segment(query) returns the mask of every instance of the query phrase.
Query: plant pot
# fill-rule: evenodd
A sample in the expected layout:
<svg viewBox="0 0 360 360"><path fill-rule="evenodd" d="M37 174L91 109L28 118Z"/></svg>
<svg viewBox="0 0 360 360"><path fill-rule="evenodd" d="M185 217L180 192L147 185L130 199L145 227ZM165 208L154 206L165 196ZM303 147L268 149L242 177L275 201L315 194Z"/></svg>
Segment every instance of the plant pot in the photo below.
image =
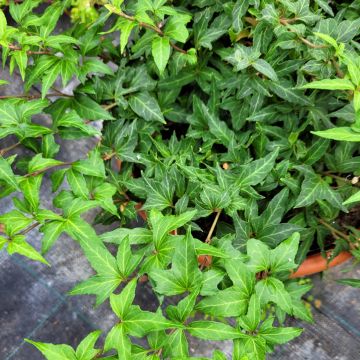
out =
<svg viewBox="0 0 360 360"><path fill-rule="evenodd" d="M290 275L290 278L298 278L307 276L324 271L328 269L341 264L348 260L352 257L351 253L347 252L348 251L344 251L337 255L334 259L328 263L326 259L320 253L308 256L300 266L297 271ZM332 249L327 252L327 257L330 258L332 253Z"/></svg>

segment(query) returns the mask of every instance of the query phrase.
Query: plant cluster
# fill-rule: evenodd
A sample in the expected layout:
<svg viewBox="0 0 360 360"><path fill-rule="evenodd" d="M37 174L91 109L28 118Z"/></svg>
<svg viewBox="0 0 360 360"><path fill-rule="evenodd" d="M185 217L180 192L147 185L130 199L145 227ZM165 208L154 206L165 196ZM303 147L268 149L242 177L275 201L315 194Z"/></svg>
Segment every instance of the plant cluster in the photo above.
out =
<svg viewBox="0 0 360 360"><path fill-rule="evenodd" d="M70 295L95 294L97 306L107 300L119 320L105 337L104 347L95 348L100 332L90 333L77 348L30 341L48 359L90 360L95 359L186 359L197 355L189 353L188 336L217 341L233 340L233 360L262 360L275 346L289 341L301 333L301 329L284 326L286 314L312 322L311 312L300 298L312 287L308 282L288 279L310 251L318 249L325 256L330 244L332 257L348 249L359 259L356 224L337 221L340 215L355 209L357 178L360 174L359 134L360 120L359 2L315 1L218 0L54 1L5 1L0 12L0 41L3 65L20 72L26 93L0 97L0 138L16 138L13 144L0 150L0 197L12 195L15 209L0 216L5 231L0 238L0 249L48 264L44 257L64 231L79 244L96 274L72 289ZM97 137L99 141L85 159L69 162L56 160L62 139L77 141L87 137ZM146 311L134 304L135 290L145 276L159 300L157 312ZM40 200L43 177L51 173L54 209L44 209ZM118 224L115 230L99 234L81 216L94 207L98 210L95 223ZM43 234L40 252L29 244L26 236L35 227ZM63 13L72 15L74 23L61 33L57 29L57 24ZM21 145L33 152L33 158L20 158L10 153ZM59 90L60 79L64 88L74 77L78 84L70 95ZM140 215L146 220L146 225L133 228L126 226ZM37 114L46 114L51 123L42 124L35 119ZM226 359L225 354L216 350L212 359ZM147 339L147 346L138 346L135 338ZM91 122L103 121L101 132ZM41 86L41 95L30 91L35 86ZM174 305L166 305L163 298L170 298Z"/></svg>

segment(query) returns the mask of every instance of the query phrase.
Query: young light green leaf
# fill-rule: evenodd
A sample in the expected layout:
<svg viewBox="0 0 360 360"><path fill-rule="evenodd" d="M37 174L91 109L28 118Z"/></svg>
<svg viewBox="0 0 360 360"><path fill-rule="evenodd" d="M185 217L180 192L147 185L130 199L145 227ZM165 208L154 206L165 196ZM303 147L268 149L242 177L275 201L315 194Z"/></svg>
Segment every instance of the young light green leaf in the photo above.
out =
<svg viewBox="0 0 360 360"><path fill-rule="evenodd" d="M7 27L7 22L6 18L2 9L0 9L0 37L1 39L4 35Z"/></svg>
<svg viewBox="0 0 360 360"><path fill-rule="evenodd" d="M346 79L323 79L325 80L314 81L310 83L304 85L299 88L302 89L313 89L332 90L353 90L355 89L355 85L350 81Z"/></svg>
<svg viewBox="0 0 360 360"><path fill-rule="evenodd" d="M360 133L353 130L349 127L336 127L330 129L318 131L313 131L312 133L316 135L327 139L331 139L341 141L343 141L360 142Z"/></svg>
<svg viewBox="0 0 360 360"><path fill-rule="evenodd" d="M50 67L50 68L42 79L42 88L41 92L42 98L43 100L45 98L51 86L52 86L59 75L61 70L61 63L59 62Z"/></svg>
<svg viewBox="0 0 360 360"><path fill-rule="evenodd" d="M102 332L98 330L93 332L88 335L81 341L76 350L76 354L77 360L91 360L99 354L101 350L99 349L94 349L95 344L99 337L101 333Z"/></svg>
<svg viewBox="0 0 360 360"><path fill-rule="evenodd" d="M11 168L9 163L2 157L0 157L0 180L2 180L4 181L15 189L20 190L17 180Z"/></svg>
<svg viewBox="0 0 360 360"><path fill-rule="evenodd" d="M18 235L14 237L13 237L11 241L8 244L7 250L10 255L17 253L24 256L36 261L38 261L45 264L50 266L50 265L44 257L39 253L29 244L25 241L25 237L22 235Z"/></svg>
<svg viewBox="0 0 360 360"><path fill-rule="evenodd" d="M29 162L28 169L29 173L34 173L40 170L42 170L57 166L63 164L63 162L53 159L51 159L43 158L42 154L37 154L37 155L33 157L31 161Z"/></svg>
<svg viewBox="0 0 360 360"><path fill-rule="evenodd" d="M165 37L155 37L152 42L152 54L156 65L161 75L164 72L170 56L170 43L169 38Z"/></svg>
<svg viewBox="0 0 360 360"><path fill-rule="evenodd" d="M27 339L25 339L25 341L33 345L44 355L46 359L51 360L78 360L78 359L73 348L68 345L53 345L55 344L37 342Z"/></svg>
<svg viewBox="0 0 360 360"><path fill-rule="evenodd" d="M68 294L73 296L76 295L85 295L83 294L92 295L96 295L96 306L102 304L118 287L122 281L119 275L111 274L100 274L93 276L86 280L76 285Z"/></svg>
<svg viewBox="0 0 360 360"><path fill-rule="evenodd" d="M110 297L110 303L111 307L114 312L120 319L124 319L129 311L130 311L131 306L135 296L135 291L137 284L137 279L133 279L127 284L120 294L117 295L113 294Z"/></svg>
<svg viewBox="0 0 360 360"><path fill-rule="evenodd" d="M47 252L53 245L63 231L64 225L62 221L50 221L52 222L45 223L40 229L40 230L43 234L42 241L42 246L41 250L43 254L47 253Z"/></svg>

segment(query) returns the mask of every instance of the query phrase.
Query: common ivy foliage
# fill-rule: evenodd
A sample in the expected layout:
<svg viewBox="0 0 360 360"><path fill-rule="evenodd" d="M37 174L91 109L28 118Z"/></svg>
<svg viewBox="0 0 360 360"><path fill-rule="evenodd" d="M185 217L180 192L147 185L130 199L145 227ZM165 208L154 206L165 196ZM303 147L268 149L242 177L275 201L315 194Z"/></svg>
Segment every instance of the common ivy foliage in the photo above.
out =
<svg viewBox="0 0 360 360"><path fill-rule="evenodd" d="M286 315L312 322L311 312L301 299L311 287L307 281L290 280L289 276L316 245L325 256L329 239L334 239L332 257L347 249L360 258L354 242L360 233L350 224L336 224L338 216L347 212L359 197L343 202L353 193L360 170L359 139L359 51L360 7L357 0L352 3L300 0L263 1L257 0L219 1L211 0L57 1L47 2L26 0L22 2L4 1L0 11L0 42L3 66L20 73L26 93L0 97L0 139L16 139L12 145L0 149L0 197L13 196L14 209L0 216L4 230L0 237L0 248L10 254L16 253L47 264L46 255L63 232L79 243L95 274L71 290L70 295L95 295L97 306L107 301L119 320L104 338L104 346L95 346L101 332L92 332L75 348L29 340L48 359L90 360L95 359L191 359L188 337L218 341L232 340L234 360L261 360L279 344L283 344L300 335L301 329L283 326ZM98 138L96 146L83 158L70 162L57 160L64 139L76 142L84 138ZM135 291L145 277L160 301L157 312L146 311L134 304ZM45 173L51 174L54 209L44 209L40 199ZM97 209L96 223L118 224L114 230L100 234L81 216L91 209ZM36 227L43 235L39 250L28 243L27 234ZM32 159L10 155L21 145L33 153ZM56 23L70 14L74 22L63 31ZM140 215L147 220L143 226L132 228L126 226ZM62 91L72 80L76 85L71 94ZM215 350L213 359L227 359L225 354ZM36 120L40 113L50 120L44 124ZM139 346L135 338L146 339L148 346ZM101 120L103 125L101 132L92 123Z"/></svg>

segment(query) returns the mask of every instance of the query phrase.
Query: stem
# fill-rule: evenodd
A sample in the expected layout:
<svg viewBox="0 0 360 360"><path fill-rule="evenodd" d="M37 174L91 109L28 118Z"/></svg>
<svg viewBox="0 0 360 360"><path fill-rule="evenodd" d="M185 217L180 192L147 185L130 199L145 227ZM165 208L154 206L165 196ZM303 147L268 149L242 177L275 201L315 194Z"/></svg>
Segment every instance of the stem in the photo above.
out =
<svg viewBox="0 0 360 360"><path fill-rule="evenodd" d="M211 238L214 231L217 223L218 221L222 210L220 209L221 210L216 210L216 215L214 220L212 224L208 234L205 241L206 243L210 243L211 242Z"/></svg>
<svg viewBox="0 0 360 360"><path fill-rule="evenodd" d="M20 94L18 95L4 95L0 96L0 99L5 99L22 98L31 100L33 99L37 99L42 97L41 94L28 95L24 94ZM58 93L60 94L47 94L46 97L57 97L61 96L66 97L73 97L72 95L68 95L63 93Z"/></svg>
<svg viewBox="0 0 360 360"><path fill-rule="evenodd" d="M111 103L113 104L104 105L103 108L105 110L109 110L117 106L119 104L115 103Z"/></svg>
<svg viewBox="0 0 360 360"><path fill-rule="evenodd" d="M329 172L325 172L324 175L328 176L334 179L342 181L346 183L351 183L351 185L355 186L360 187L360 182L356 183L355 184L351 182L352 181L348 179L340 176L335 175Z"/></svg>
<svg viewBox="0 0 360 360"><path fill-rule="evenodd" d="M333 233L337 235L348 242L351 245L349 246L353 245L350 243L350 237L346 234L343 232L338 230L334 227L322 219L318 218L318 222L325 226L327 228Z"/></svg>
<svg viewBox="0 0 360 360"><path fill-rule="evenodd" d="M21 142L18 142L6 148L0 150L0 156L3 156L4 155L9 151L15 148L21 144Z"/></svg>
<svg viewBox="0 0 360 360"><path fill-rule="evenodd" d="M334 66L336 70L337 76L341 78L344 78L345 75L344 74L342 70L341 70L339 65L335 59L332 59L332 63Z"/></svg>
<svg viewBox="0 0 360 360"><path fill-rule="evenodd" d="M306 39L302 37L299 37L299 38L303 43L312 48L317 49L323 48L327 48L329 46L323 45L317 45L313 43L312 43Z"/></svg>
<svg viewBox="0 0 360 360"><path fill-rule="evenodd" d="M45 54L49 55L54 54L50 51L48 50L32 51L30 50L26 52L29 55L40 55ZM22 48L15 45L10 44L6 47L8 48L15 51L21 51L22 49ZM4 48L3 45L2 47Z"/></svg>
<svg viewBox="0 0 360 360"><path fill-rule="evenodd" d="M295 31L288 28L287 30L290 32L295 33L302 42L308 46L315 49L322 48L326 48L329 46L325 45L318 45L311 42L305 38L298 35ZM280 19L280 23L285 26L287 26L296 21L298 19L294 18L292 19Z"/></svg>
<svg viewBox="0 0 360 360"><path fill-rule="evenodd" d="M47 167L43 169L36 171L35 172L24 175L24 178L29 177L36 176L47 171L48 170L56 167L72 165L74 163L72 162L63 162L63 163Z"/></svg>
<svg viewBox="0 0 360 360"><path fill-rule="evenodd" d="M134 16L131 16L125 13L111 5L106 5L107 9L113 13L114 13L119 16L133 22L137 22L140 27L143 27L151 30L155 32L161 36L162 37L166 35L163 32L159 27L148 24L144 22L138 22ZM187 54L187 51L170 42L171 47L175 50L184 54Z"/></svg>
<svg viewBox="0 0 360 360"><path fill-rule="evenodd" d="M27 228L19 232L17 235L24 235L26 234L35 228L39 225L40 225L40 222L36 222L34 223Z"/></svg>

